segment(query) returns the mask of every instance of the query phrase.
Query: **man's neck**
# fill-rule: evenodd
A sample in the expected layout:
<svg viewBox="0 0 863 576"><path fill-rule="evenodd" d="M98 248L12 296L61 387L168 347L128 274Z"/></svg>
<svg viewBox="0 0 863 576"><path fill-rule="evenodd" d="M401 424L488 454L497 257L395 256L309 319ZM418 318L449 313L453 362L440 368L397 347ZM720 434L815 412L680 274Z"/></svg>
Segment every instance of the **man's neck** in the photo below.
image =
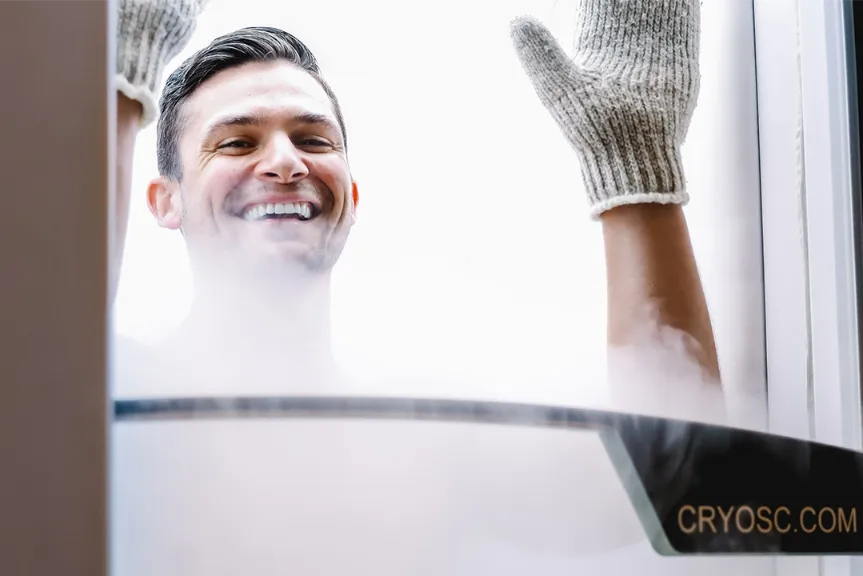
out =
<svg viewBox="0 0 863 576"><path fill-rule="evenodd" d="M328 275L295 274L278 276L267 274L234 278L203 276L196 277L196 298L182 330L183 348L233 364L267 367L271 374L277 371L302 375L306 379L329 375L334 369L330 328L330 281Z"/></svg>

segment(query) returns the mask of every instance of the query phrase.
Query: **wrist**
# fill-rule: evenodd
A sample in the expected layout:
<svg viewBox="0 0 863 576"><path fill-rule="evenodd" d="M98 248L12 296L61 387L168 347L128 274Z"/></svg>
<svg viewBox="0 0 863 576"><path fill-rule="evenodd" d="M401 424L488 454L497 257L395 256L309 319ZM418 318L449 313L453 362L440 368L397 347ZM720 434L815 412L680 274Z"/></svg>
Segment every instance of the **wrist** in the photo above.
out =
<svg viewBox="0 0 863 576"><path fill-rule="evenodd" d="M122 112L125 117L136 116L139 128L143 128L150 124L156 117L158 113L155 95L150 89L145 86L134 85L122 74L116 74L118 101L118 115ZM123 110L119 109L122 104Z"/></svg>
<svg viewBox="0 0 863 576"><path fill-rule="evenodd" d="M143 105L139 102L126 96L123 92L118 90L117 95L117 110L118 122L122 124L128 124L132 123L139 124L143 118L144 112Z"/></svg>

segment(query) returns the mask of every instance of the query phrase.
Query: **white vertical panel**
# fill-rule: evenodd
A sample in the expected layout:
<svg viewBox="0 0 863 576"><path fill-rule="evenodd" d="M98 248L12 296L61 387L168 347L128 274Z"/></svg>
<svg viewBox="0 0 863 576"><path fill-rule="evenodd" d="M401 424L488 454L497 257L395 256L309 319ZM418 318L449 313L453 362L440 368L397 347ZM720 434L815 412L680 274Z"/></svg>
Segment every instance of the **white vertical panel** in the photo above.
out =
<svg viewBox="0 0 863 576"><path fill-rule="evenodd" d="M798 31L796 1L782 0L754 0L758 89L762 216L763 220L765 307L767 358L769 428L771 432L803 439L810 438L809 395L809 344L806 252L803 233L801 148L799 142L801 123L800 82L798 56ZM777 576L813 576L820 573L818 558L779 558L775 559Z"/></svg>
<svg viewBox="0 0 863 576"><path fill-rule="evenodd" d="M860 384L854 254L850 136L848 110L848 92L842 0L825 0L821 2L800 2L802 91L805 157L807 228L809 246L812 319L813 372L816 440L852 448L860 448Z"/></svg>
<svg viewBox="0 0 863 576"><path fill-rule="evenodd" d="M785 0L755 0L757 63L764 257L764 270L770 430L783 435L806 439L810 438L808 402L808 364L807 271L802 223L801 202L802 175L799 137L801 114L796 2Z"/></svg>
<svg viewBox="0 0 863 576"><path fill-rule="evenodd" d="M0 335L0 574L7 576L103 576L107 573L106 454L108 416L106 386L107 205L109 144L109 4L104 1L38 1L34 2L0 2L0 70L4 71L0 99L0 183L3 195L3 218L0 230Z"/></svg>
<svg viewBox="0 0 863 576"><path fill-rule="evenodd" d="M815 439L821 442L859 449L861 432L858 322L854 251L851 166L845 26L842 0L824 0L820 2L799 1L800 21L802 93L804 134L807 229L809 248L813 406ZM821 561L824 576L843 576L853 573L850 558L830 557Z"/></svg>

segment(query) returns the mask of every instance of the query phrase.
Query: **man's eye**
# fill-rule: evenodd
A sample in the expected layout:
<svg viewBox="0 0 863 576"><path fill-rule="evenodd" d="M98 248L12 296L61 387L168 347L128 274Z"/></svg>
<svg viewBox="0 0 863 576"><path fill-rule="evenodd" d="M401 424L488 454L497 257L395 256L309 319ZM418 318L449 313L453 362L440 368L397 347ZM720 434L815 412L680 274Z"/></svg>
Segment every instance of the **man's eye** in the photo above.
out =
<svg viewBox="0 0 863 576"><path fill-rule="evenodd" d="M307 138L300 141L301 145L318 147L325 146L330 146L330 143L328 141L318 138Z"/></svg>
<svg viewBox="0 0 863 576"><path fill-rule="evenodd" d="M247 142L238 140L229 141L222 144L218 147L219 149L230 148L246 148L251 146L251 144Z"/></svg>

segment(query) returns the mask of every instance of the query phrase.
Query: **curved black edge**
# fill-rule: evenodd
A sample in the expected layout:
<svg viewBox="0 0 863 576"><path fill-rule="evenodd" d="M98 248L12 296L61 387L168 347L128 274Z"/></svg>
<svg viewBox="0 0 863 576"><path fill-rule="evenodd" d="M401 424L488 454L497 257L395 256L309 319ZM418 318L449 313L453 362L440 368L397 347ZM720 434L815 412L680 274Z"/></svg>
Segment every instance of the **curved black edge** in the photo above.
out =
<svg viewBox="0 0 863 576"><path fill-rule="evenodd" d="M863 554L863 454L854 451L775 435L715 425L598 410L498 402L407 398L357 397L262 397L188 398L115 401L114 418L119 424L138 421L270 418L338 418L413 420L597 430L655 549L662 554Z"/></svg>

